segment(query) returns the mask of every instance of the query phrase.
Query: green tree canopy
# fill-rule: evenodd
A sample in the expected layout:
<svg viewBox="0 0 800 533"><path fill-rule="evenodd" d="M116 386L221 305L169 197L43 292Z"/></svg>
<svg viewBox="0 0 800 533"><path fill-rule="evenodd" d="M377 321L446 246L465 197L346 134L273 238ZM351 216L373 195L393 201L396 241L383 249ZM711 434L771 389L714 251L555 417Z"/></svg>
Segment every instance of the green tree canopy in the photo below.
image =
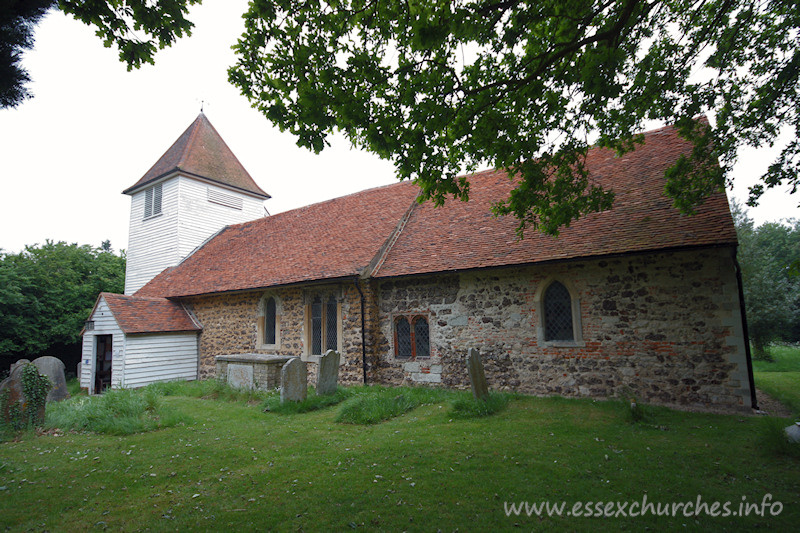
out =
<svg viewBox="0 0 800 533"><path fill-rule="evenodd" d="M121 293L124 289L125 256L114 254L107 240L100 248L48 241L42 246L27 246L23 252L16 254L0 254L0 354L20 357L40 355L54 344L67 345L79 342L82 325L89 315L99 293L104 291Z"/></svg>
<svg viewBox="0 0 800 533"><path fill-rule="evenodd" d="M800 220L791 220L784 223L768 222L756 227L753 221L739 204L734 203L732 211L739 241L738 259L741 266L749 332L756 357L768 357L766 348L772 341L783 341L800 342L800 277L793 267L800 259Z"/></svg>
<svg viewBox="0 0 800 533"><path fill-rule="evenodd" d="M272 122L296 135L300 145L320 152L333 129L342 129L354 144L394 161L399 177L417 180L425 197L441 203L446 196L468 197L468 184L458 173L487 164L521 174L520 186L496 210L551 233L580 215L609 207L613 191L603 190L587 176L583 158L592 142L622 152L632 149L647 119L675 123L696 148L690 158L681 158L667 173L667 191L681 210L691 212L710 192L720 189L741 145L772 144L781 126L790 126L800 134L800 11L796 0L543 0L535 2L488 0L384 2L353 0L317 2L284 0L251 2L246 18L246 31L236 47L239 58L228 77ZM765 188L783 183L796 190L800 165L800 145L795 138L751 193L754 202ZM699 126L693 119L704 112L716 116L715 130Z"/></svg>
<svg viewBox="0 0 800 533"><path fill-rule="evenodd" d="M679 209L690 214L708 194L723 187L741 146L772 146L783 127L795 135L751 192L748 203L753 206L766 188L782 185L796 192L800 171L800 9L796 0L418 0L380 3L372 0L252 0L245 16L246 30L235 47L239 60L229 71L229 79L268 119L296 136L298 145L320 152L334 131L343 131L354 145L393 161L399 178L416 180L424 197L441 204L447 197L468 198L469 184L460 174L488 164L520 176L519 184L507 200L495 206L497 213L516 215L522 224L553 233L581 215L610 207L614 192L602 188L587 175L583 159L590 145L608 146L620 153L633 149L648 120L676 124L695 147L690 157L682 157L666 172L666 189ZM59 8L96 27L107 45L116 44L129 67L152 61L154 51L190 31L191 23L183 16L196 0L164 0L58 1ZM694 120L703 113L715 119L713 130Z"/></svg>
<svg viewBox="0 0 800 533"><path fill-rule="evenodd" d="M153 63L155 51L170 45L179 37L191 34L192 23L185 17L190 5L200 3L200 0L4 0L0 8L0 108L15 107L31 96L25 85L31 79L21 64L22 53L32 47L34 42L33 29L49 9L57 8L96 28L96 33L108 47L114 45L119 49L120 60L128 64L128 69L140 67L144 63Z"/></svg>

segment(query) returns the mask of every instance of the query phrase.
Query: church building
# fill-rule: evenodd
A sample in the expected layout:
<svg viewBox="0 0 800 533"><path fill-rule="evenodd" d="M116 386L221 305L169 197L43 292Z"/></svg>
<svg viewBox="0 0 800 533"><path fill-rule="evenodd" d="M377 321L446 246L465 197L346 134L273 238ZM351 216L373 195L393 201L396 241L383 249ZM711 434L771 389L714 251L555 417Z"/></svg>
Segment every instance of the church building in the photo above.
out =
<svg viewBox="0 0 800 533"><path fill-rule="evenodd" d="M685 408L747 410L756 405L736 253L737 239L725 193L714 194L691 216L680 215L664 192L664 171L692 148L671 126L644 133L644 143L621 157L606 149L593 148L586 159L591 178L617 194L613 209L584 217L565 228L557 238L530 231L518 240L516 218L493 216L490 205L507 197L515 183L504 172L492 170L469 175L470 201L450 201L441 207L417 202L418 188L408 181L376 188L265 217L262 202L269 197L251 178L202 113L148 173L124 192L132 196L126 295L101 294L84 330L81 384L94 392L107 387L134 387L161 380L217 377L235 357L295 356L307 362L312 379L318 359L328 348L342 353L340 374L344 383L419 384L461 388L469 386L465 363L468 348L480 350L490 388L531 394L596 397L634 396L641 401Z"/></svg>

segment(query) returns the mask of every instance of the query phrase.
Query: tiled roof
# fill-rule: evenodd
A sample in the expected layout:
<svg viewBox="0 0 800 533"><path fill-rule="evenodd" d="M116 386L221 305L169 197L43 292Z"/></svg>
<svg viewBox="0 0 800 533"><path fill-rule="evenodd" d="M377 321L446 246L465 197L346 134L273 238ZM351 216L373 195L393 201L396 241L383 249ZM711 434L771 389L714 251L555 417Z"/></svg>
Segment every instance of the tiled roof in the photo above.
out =
<svg viewBox="0 0 800 533"><path fill-rule="evenodd" d="M165 270L137 292L137 296L177 297L247 289L339 278L361 274L380 250L416 197L418 190L414 184L406 182L369 190L226 228L174 268Z"/></svg>
<svg viewBox="0 0 800 533"><path fill-rule="evenodd" d="M495 218L491 213L491 204L507 197L514 184L503 171L488 171L470 176L470 198L468 202L449 201L440 209L428 203L417 206L374 277L386 277L491 267L675 248L736 243L736 235L725 192L714 194L691 216L681 215L664 194L664 172L681 154L690 152L691 144L679 137L675 128L669 127L645 133L645 144L619 158L610 150L597 148L590 150L587 163L591 177L616 193L612 210L587 216L574 222L556 238L527 229L523 240L518 240L515 232L518 222L512 217Z"/></svg>
<svg viewBox="0 0 800 533"><path fill-rule="evenodd" d="M205 115L201 112L196 119L145 175L133 185L122 192L126 194L130 194L153 181L177 171L212 181L266 199L271 197L259 187L237 159Z"/></svg>
<svg viewBox="0 0 800 533"><path fill-rule="evenodd" d="M103 292L98 298L104 298L122 331L127 334L138 333L180 332L197 331L201 329L191 318L181 304L162 298L152 298L123 295Z"/></svg>
<svg viewBox="0 0 800 533"><path fill-rule="evenodd" d="M254 221L226 228L178 266L161 273L136 294L140 296L178 297L332 279L361 274L373 267L372 276L379 278L513 265L678 248L736 244L736 234L724 192L709 197L694 216L681 215L664 194L664 170L692 147L670 127L645 133L645 144L619 158L606 149L591 149L587 160L590 176L617 193L613 210L590 215L574 222L556 238L528 230L523 240L516 239L517 220L511 217L494 218L490 205L506 197L514 184L502 171L487 171L470 176L470 201L449 200L443 207L416 203L417 186L406 182L374 189Z"/></svg>

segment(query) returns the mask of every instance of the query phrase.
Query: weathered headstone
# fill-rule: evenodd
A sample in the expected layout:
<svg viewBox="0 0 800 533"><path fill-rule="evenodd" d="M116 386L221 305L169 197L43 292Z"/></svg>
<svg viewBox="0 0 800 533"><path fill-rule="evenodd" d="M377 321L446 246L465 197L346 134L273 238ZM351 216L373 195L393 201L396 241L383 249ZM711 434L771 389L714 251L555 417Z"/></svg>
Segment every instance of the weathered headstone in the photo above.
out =
<svg viewBox="0 0 800 533"><path fill-rule="evenodd" d="M227 383L233 387L252 389L254 382L254 374L252 365L236 364L228 364L227 371Z"/></svg>
<svg viewBox="0 0 800 533"><path fill-rule="evenodd" d="M0 412L0 418L5 422L9 422L11 418L11 413L10 411L15 404L19 404L20 410L25 402L25 398L23 394L22 382L21 378L22 374L23 365L17 363L13 365L8 377L0 383L0 399L7 390L8 396L4 412Z"/></svg>
<svg viewBox="0 0 800 533"><path fill-rule="evenodd" d="M11 422L12 410L16 404L20 407L18 412L24 413L29 406L26 398L24 394L22 379L23 372L28 363L22 363L18 361L7 378L0 383L0 398L4 393L8 389L8 398L5 405L6 409L0 413L0 418L6 422ZM43 420L45 407L43 403L39 408L36 417L37 420Z"/></svg>
<svg viewBox="0 0 800 533"><path fill-rule="evenodd" d="M337 389L340 358L340 354L333 350L328 350L320 359L318 369L316 391L317 395L327 395L334 394Z"/></svg>
<svg viewBox="0 0 800 533"><path fill-rule="evenodd" d="M30 360L26 359L21 359L10 365L9 375L17 368L25 364L30 363Z"/></svg>
<svg viewBox="0 0 800 533"><path fill-rule="evenodd" d="M796 423L786 427L785 432L789 441L793 443L800 443L800 423Z"/></svg>
<svg viewBox="0 0 800 533"><path fill-rule="evenodd" d="M39 373L49 378L52 387L47 396L46 402L59 401L69 398L69 393L67 389L65 375L65 365L60 359L50 356L43 356L34 360L32 364L37 367Z"/></svg>
<svg viewBox="0 0 800 533"><path fill-rule="evenodd" d="M473 348L468 349L467 366L470 379L471 388L474 398L485 401L488 397L488 387L479 351Z"/></svg>
<svg viewBox="0 0 800 533"><path fill-rule="evenodd" d="M295 357L286 362L282 368L281 373L281 385L280 400L282 404L288 401L302 401L306 399L307 395L307 370L306 363L299 358Z"/></svg>
<svg viewBox="0 0 800 533"><path fill-rule="evenodd" d="M80 382L82 374L82 362L78 362L77 365L76 372L76 376L79 382Z"/></svg>

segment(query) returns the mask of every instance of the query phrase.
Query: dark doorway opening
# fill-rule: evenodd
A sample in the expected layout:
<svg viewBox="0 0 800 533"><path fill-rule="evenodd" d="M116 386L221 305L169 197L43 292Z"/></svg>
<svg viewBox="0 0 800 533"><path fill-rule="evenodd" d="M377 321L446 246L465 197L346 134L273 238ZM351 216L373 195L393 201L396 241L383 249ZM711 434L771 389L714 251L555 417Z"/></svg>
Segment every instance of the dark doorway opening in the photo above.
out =
<svg viewBox="0 0 800 533"><path fill-rule="evenodd" d="M100 393L111 386L112 362L112 335L96 335L95 340L96 351L95 358L95 366L94 393Z"/></svg>

